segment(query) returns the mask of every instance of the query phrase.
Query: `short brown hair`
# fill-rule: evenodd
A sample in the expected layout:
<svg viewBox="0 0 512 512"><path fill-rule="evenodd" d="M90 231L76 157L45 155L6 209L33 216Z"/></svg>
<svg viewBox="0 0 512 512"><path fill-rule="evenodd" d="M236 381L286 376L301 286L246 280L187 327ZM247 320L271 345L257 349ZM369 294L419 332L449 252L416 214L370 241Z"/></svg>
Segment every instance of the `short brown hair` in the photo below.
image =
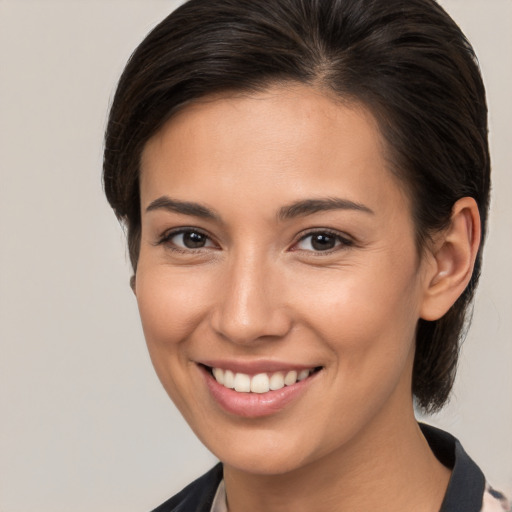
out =
<svg viewBox="0 0 512 512"><path fill-rule="evenodd" d="M189 0L161 22L144 40L131 57L121 77L112 105L105 138L104 185L107 197L116 214L126 224L130 258L136 272L141 230L139 187L139 164L142 151L149 138L157 132L176 110L201 97L223 91L258 91L276 83L295 82L326 86L342 98L357 101L367 106L376 118L390 154L393 170L405 184L412 200L418 247L422 248L430 234L448 225L455 201L466 196L474 197L478 205L484 234L489 200L490 172L485 91L473 49L459 28L435 0ZM469 286L444 317L434 322L420 320L418 324L412 390L420 407L427 411L439 410L447 400L453 384L466 315L479 277L481 258L481 247Z"/></svg>

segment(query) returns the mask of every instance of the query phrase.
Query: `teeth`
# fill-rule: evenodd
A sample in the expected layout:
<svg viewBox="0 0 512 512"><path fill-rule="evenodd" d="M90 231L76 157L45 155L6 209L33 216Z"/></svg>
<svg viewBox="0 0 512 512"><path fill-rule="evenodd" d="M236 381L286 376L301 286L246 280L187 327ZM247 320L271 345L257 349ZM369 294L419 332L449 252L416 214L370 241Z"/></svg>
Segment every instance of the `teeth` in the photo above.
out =
<svg viewBox="0 0 512 512"><path fill-rule="evenodd" d="M222 384L226 387L232 389L235 387L234 380L234 376L233 372L229 370L225 370L224 375L224 381L222 382L217 381Z"/></svg>
<svg viewBox="0 0 512 512"><path fill-rule="evenodd" d="M295 371L289 371L286 375L284 379L284 382L286 386L289 386L295 384L297 381L297 372Z"/></svg>
<svg viewBox="0 0 512 512"><path fill-rule="evenodd" d="M279 372L273 374L270 378L269 387L272 390L278 390L284 387L285 383L284 381L284 377L283 373Z"/></svg>
<svg viewBox="0 0 512 512"><path fill-rule="evenodd" d="M234 378L234 387L235 391L240 392L247 392L247 393L251 391L251 380L250 376L245 374L239 373L237 373Z"/></svg>
<svg viewBox="0 0 512 512"><path fill-rule="evenodd" d="M297 379L299 381L301 381L305 379L309 376L310 372L310 370L303 370L298 374Z"/></svg>
<svg viewBox="0 0 512 512"><path fill-rule="evenodd" d="M269 378L267 374L263 373L254 376L251 380L250 388L251 392L258 393L264 393L268 392L270 388L269 385Z"/></svg>
<svg viewBox="0 0 512 512"><path fill-rule="evenodd" d="M239 373L234 374L231 370L224 370L220 368L213 368L212 373L217 382L227 388L234 389L238 392L248 393L250 392L262 394L272 390L277 390L281 389L285 386L290 386L307 378L313 371L313 369L306 369L299 372L292 370L286 373L280 372L276 372L271 374L263 373L251 376L247 374Z"/></svg>
<svg viewBox="0 0 512 512"><path fill-rule="evenodd" d="M222 369L218 368L213 368L212 371L213 374L218 383L223 384L223 386L225 381L224 376L224 372Z"/></svg>

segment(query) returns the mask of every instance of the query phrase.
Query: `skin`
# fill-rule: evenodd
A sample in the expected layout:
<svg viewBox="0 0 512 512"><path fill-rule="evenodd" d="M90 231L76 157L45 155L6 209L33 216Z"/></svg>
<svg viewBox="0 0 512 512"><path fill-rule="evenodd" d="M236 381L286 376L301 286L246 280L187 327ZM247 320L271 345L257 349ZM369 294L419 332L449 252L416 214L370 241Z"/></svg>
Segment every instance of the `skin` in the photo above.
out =
<svg viewBox="0 0 512 512"><path fill-rule="evenodd" d="M414 419L411 390L415 327L419 318L435 319L445 312L467 285L480 235L475 201L465 198L455 205L452 223L421 256L416 249L409 198L389 168L375 119L361 106L343 104L319 89L290 85L251 95L231 95L203 99L177 113L145 147L141 164L142 239L134 289L150 354L164 388L202 442L223 461L229 512L272 511L402 510L438 511L451 473L433 456ZM212 398L198 363L214 359L249 362L270 361L321 368L298 398L274 414L260 418L244 418L227 412ZM285 216L278 214L297 201L339 198L360 208L331 208ZM207 236L202 248L186 248L182 234L172 234L183 227ZM311 233L328 233L336 240L332 248L323 252L312 245ZM164 207L164 198L197 205L190 209ZM197 204L213 215L208 218Z"/></svg>

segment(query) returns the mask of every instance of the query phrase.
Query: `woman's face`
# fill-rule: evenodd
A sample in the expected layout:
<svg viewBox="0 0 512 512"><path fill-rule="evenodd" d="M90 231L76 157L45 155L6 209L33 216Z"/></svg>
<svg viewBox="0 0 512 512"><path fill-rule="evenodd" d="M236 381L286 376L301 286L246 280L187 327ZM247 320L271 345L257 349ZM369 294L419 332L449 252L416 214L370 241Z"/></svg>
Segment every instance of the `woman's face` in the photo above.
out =
<svg viewBox="0 0 512 512"><path fill-rule="evenodd" d="M196 434L224 463L242 470L265 474L282 473L346 450L370 433L398 427L412 414L411 381L415 330L427 281L426 265L417 254L409 202L397 180L387 168L376 122L362 107L343 105L320 91L304 86L275 87L259 94L226 96L199 101L181 111L146 145L141 164L142 237L135 290L150 355L161 382Z"/></svg>

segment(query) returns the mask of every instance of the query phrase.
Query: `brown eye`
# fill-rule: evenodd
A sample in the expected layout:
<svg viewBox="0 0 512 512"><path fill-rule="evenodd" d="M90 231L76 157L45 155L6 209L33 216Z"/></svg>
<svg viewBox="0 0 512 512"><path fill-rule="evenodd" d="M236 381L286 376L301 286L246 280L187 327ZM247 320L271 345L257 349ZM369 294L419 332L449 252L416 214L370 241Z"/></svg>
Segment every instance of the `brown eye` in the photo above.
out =
<svg viewBox="0 0 512 512"><path fill-rule="evenodd" d="M169 245L181 249L197 249L215 247L214 244L208 236L201 232L190 229L191 230L182 230L178 232L171 233L165 237L164 242Z"/></svg>
<svg viewBox="0 0 512 512"><path fill-rule="evenodd" d="M316 250L320 251L327 250L331 249L335 247L337 241L335 237L331 235L327 234L316 234L311 236L311 247Z"/></svg>
<svg viewBox="0 0 512 512"><path fill-rule="evenodd" d="M187 232L182 234L183 245L188 248L194 249L197 248L201 248L205 246L207 241L207 237L201 233L193 232Z"/></svg>
<svg viewBox="0 0 512 512"><path fill-rule="evenodd" d="M351 246L352 242L338 234L324 231L320 231L318 232L310 233L302 238L296 245L296 249L304 251L319 252L324 252L340 248Z"/></svg>

